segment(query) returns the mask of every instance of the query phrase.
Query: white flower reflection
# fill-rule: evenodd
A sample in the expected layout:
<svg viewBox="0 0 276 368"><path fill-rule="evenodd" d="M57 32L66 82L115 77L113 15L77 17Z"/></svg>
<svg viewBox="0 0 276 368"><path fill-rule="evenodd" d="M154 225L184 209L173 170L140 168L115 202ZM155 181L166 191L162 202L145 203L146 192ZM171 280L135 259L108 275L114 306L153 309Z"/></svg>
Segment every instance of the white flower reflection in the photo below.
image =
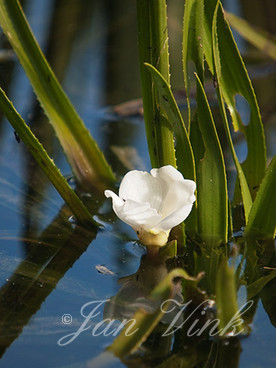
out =
<svg viewBox="0 0 276 368"><path fill-rule="evenodd" d="M106 197L111 197L113 202L113 210L120 219L132 227L136 232L141 242L147 246L162 246L166 244L171 229L182 222L187 218L191 211L195 197L194 193L196 188L195 182L191 180L187 180L183 178L182 174L173 167L169 165L157 169L153 169L149 172L139 171L134 170L127 173L124 177L120 185L119 192L119 196L109 190L104 191Z"/></svg>

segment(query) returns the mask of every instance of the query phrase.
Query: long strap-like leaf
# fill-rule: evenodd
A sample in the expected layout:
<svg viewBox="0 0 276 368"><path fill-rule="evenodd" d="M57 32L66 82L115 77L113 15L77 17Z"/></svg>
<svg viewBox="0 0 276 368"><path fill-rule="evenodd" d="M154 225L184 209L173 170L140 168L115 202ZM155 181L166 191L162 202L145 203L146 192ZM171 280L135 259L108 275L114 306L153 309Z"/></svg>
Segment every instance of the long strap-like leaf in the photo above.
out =
<svg viewBox="0 0 276 368"><path fill-rule="evenodd" d="M0 109L2 110L20 138L25 144L33 156L66 203L70 208L78 221L83 224L97 225L88 211L76 194L71 188L54 163L50 158L47 153L21 117L15 109L1 88L0 89Z"/></svg>
<svg viewBox="0 0 276 368"><path fill-rule="evenodd" d="M165 117L160 114L158 107L158 97L155 91L151 74L146 68L144 63L148 63L154 66L162 75L168 83L170 79L169 74L169 64L168 41L166 5L166 0L137 0L138 43L139 47L140 70L143 102L145 124L150 158L153 167L158 167L169 164L176 167L174 148L173 133L170 125Z"/></svg>
<svg viewBox="0 0 276 368"><path fill-rule="evenodd" d="M96 186L94 187L103 188L102 181L109 182L115 180L114 176L102 153L86 128L58 82L37 43L28 25L27 21L17 0L0 0L0 25L5 33L20 61L46 114L54 128L58 138L77 178L83 183Z"/></svg>
<svg viewBox="0 0 276 368"><path fill-rule="evenodd" d="M267 169L266 174L262 182L251 210L248 223L245 230L245 236L254 236L258 238L272 238L275 236L276 224L276 197L275 193L276 183L276 157L275 155Z"/></svg>

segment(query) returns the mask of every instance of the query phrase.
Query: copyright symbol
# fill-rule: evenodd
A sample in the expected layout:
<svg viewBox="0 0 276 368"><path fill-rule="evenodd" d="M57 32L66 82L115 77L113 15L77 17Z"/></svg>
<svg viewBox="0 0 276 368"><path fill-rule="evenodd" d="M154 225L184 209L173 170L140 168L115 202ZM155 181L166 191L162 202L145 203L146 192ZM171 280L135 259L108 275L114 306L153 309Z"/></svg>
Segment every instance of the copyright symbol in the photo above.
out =
<svg viewBox="0 0 276 368"><path fill-rule="evenodd" d="M62 323L65 324L71 324L72 322L72 316L69 314L64 314L62 317Z"/></svg>

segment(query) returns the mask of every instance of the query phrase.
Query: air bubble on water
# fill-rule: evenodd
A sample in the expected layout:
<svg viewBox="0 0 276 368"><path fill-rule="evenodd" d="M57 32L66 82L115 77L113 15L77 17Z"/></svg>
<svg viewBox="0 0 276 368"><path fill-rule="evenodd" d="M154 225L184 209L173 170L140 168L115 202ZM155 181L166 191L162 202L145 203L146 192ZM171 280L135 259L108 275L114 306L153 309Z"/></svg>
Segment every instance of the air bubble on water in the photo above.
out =
<svg viewBox="0 0 276 368"><path fill-rule="evenodd" d="M76 225L76 220L74 216L72 214L68 219L68 220L72 225Z"/></svg>
<svg viewBox="0 0 276 368"><path fill-rule="evenodd" d="M81 193L81 198L92 198L92 197L91 193L84 192L86 193ZM97 200L96 202L98 203Z"/></svg>
<svg viewBox="0 0 276 368"><path fill-rule="evenodd" d="M74 189L76 185L76 180L74 176L69 176L66 178L68 185L69 183L70 187Z"/></svg>

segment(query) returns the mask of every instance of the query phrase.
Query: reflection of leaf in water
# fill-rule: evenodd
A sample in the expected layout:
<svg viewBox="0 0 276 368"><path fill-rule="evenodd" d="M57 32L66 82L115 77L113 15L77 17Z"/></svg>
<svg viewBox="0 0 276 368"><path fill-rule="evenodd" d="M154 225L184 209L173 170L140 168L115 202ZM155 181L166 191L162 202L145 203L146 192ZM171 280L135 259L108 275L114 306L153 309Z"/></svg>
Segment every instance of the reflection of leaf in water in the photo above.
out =
<svg viewBox="0 0 276 368"><path fill-rule="evenodd" d="M118 282L121 287L117 294L110 299L105 305L104 312L104 318L108 318L122 320L125 318L130 319L139 308L143 309L149 313L153 313L159 306L159 300L153 300L150 296L152 291L160 281L164 279L168 273L167 267L164 259L158 258L154 260L146 256L142 256L140 266L136 273L119 279ZM181 283L175 284L175 300L180 303L183 303L182 291L182 287ZM181 308L175 308L174 313L169 316L172 318ZM165 319L168 315L164 315Z"/></svg>
<svg viewBox="0 0 276 368"><path fill-rule="evenodd" d="M195 278L190 276L182 269L176 268L168 273L165 260L157 257L153 258L149 257L142 257L140 267L137 273L125 279L126 285L121 288L118 294L105 305L104 316L119 319L126 319L127 323L119 335L108 349L113 352L115 356L122 357L126 356L135 351L148 338L160 321L170 306L174 299L176 304L183 302L182 291L182 284L181 279L194 288L195 294L197 293L196 285L203 276L203 272ZM170 323L174 318L177 307L169 310L168 320L164 320L164 323ZM133 291L136 296L133 300ZM170 340L173 334L170 334Z"/></svg>
<svg viewBox="0 0 276 368"><path fill-rule="evenodd" d="M273 279L276 277L276 271L272 271L267 275L259 278L254 282L249 285L247 289L247 294L248 300L255 297L258 293L260 293L265 286Z"/></svg>
<svg viewBox="0 0 276 368"><path fill-rule="evenodd" d="M7 348L18 336L31 317L38 311L42 303L56 286L59 281L86 249L91 242L96 236L97 229L90 232L78 226L70 224L67 220L68 216L66 207L63 207L61 212L47 228L43 232L37 240L37 244L31 248L25 260L20 263L10 278L0 289L0 315L3 316L0 323L0 356L2 356Z"/></svg>
<svg viewBox="0 0 276 368"><path fill-rule="evenodd" d="M141 170L145 169L145 166L140 156L139 156L135 147L127 146L122 147L113 145L109 147L111 150L121 162L128 170L135 170L133 169Z"/></svg>
<svg viewBox="0 0 276 368"><path fill-rule="evenodd" d="M0 183L1 187L0 194L0 204L16 213L21 214L31 209L31 205L38 204L40 205L40 209L35 212L35 216L41 219L45 219L45 213L50 210L51 213L59 211L59 208L56 202L49 195L46 202L41 203L41 199L40 195L43 194L39 192L39 188L35 188L35 192L32 196L28 195L28 203L27 200L24 204L20 203L22 199L26 197L26 192L18 188L18 186L12 183L7 180L0 178Z"/></svg>
<svg viewBox="0 0 276 368"><path fill-rule="evenodd" d="M0 276L1 278L7 275L7 273L12 272L13 272L14 268L22 261L22 259L14 257L9 256L4 253L5 252L0 252Z"/></svg>

